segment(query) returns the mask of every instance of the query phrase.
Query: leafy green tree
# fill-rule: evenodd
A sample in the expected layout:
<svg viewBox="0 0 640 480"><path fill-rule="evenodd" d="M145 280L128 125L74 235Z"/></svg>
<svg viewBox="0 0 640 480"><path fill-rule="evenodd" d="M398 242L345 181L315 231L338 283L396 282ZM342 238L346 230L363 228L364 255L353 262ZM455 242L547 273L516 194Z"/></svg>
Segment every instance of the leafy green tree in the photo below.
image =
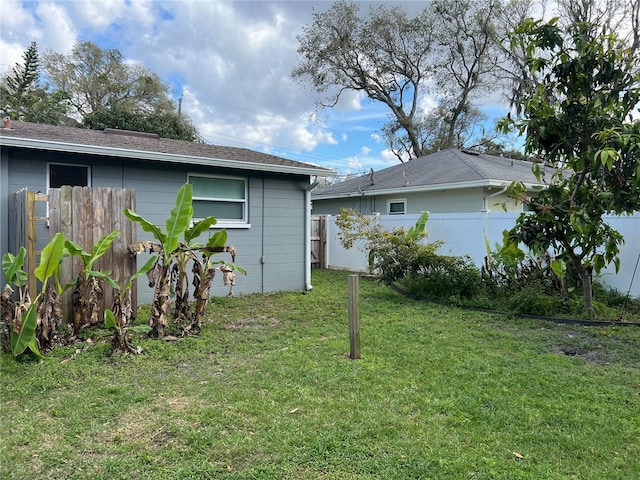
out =
<svg viewBox="0 0 640 480"><path fill-rule="evenodd" d="M538 0L511 0L504 3L504 8L498 12L495 23L501 26L502 32L512 32L527 19L537 16L539 12L553 6L552 12L558 18L557 22L564 36L570 30L570 26L585 22L603 26L614 32L627 43L631 51L637 51L640 46L640 0L559 0L548 5ZM496 77L512 106L519 108L523 104L525 96L530 94L539 86L542 76L536 71L531 70L527 62L528 55L527 46L522 42L512 41L511 35L496 35L496 44L504 60L497 63Z"/></svg>
<svg viewBox="0 0 640 480"><path fill-rule="evenodd" d="M16 120L57 124L62 122L68 107L68 95L62 90L51 93L40 86L40 64L36 42L32 42L23 55L23 64L16 64L0 84L0 107L5 115Z"/></svg>
<svg viewBox="0 0 640 480"><path fill-rule="evenodd" d="M161 81L159 77L142 65L125 63L119 50L115 49L103 49L91 42L86 41L77 43L70 54L66 55L49 51L44 54L42 60L43 69L53 88L70 92L73 112L81 118L90 113L118 107L124 110L150 114L160 111L172 110L173 106L169 96L169 87Z"/></svg>
<svg viewBox="0 0 640 480"><path fill-rule="evenodd" d="M186 115L178 115L176 106L170 95L170 88L157 75L142 65L126 63L118 49L103 49L91 42L86 41L77 43L70 54L66 55L49 51L42 57L43 70L55 91L69 92L70 104L70 116L81 119L80 125L94 129L115 128L154 133L166 138L194 141L200 140L197 130Z"/></svg>
<svg viewBox="0 0 640 480"><path fill-rule="evenodd" d="M116 108L89 113L84 117L82 122L83 126L93 129L100 130L107 128L113 128L143 132L155 133L164 138L191 141L202 141L195 127L186 116L179 117L177 113L172 111L149 115Z"/></svg>
<svg viewBox="0 0 640 480"><path fill-rule="evenodd" d="M3 83L2 89L3 107L6 113L14 119L19 120L23 118L24 111L33 101L31 97L31 92L38 86L39 74L39 62L36 42L32 42L23 55L23 65L16 64Z"/></svg>
<svg viewBox="0 0 640 480"><path fill-rule="evenodd" d="M534 198L527 198L522 185L514 185L511 193L530 206L531 213L521 215L507 237L512 242L521 242L539 255L551 249L557 256L552 266L557 273L563 273L566 269L575 274L582 284L585 310L593 311L592 275L611 263L619 268L619 246L623 241L623 237L604 222L603 214L627 214L640 210L640 122L630 117L640 101L640 75L634 50L628 42L623 42L605 26L584 22L571 24L565 33L555 20L547 22L528 20L519 27L512 38L513 45L525 53L530 76L538 78L538 87L522 95L519 118L506 120L502 127L515 129L526 136L525 153L535 155L557 169L550 186ZM536 164L535 173L540 177L541 167Z"/></svg>

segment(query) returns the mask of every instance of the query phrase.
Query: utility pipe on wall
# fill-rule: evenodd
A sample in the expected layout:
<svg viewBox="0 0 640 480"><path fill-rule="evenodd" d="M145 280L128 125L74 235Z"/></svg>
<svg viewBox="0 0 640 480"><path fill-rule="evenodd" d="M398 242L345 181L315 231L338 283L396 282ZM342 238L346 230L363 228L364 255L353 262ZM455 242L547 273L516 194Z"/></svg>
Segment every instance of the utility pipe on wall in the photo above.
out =
<svg viewBox="0 0 640 480"><path fill-rule="evenodd" d="M487 212L489 211L487 199L500 195L506 192L509 186L505 186L500 190L490 195L484 197L484 200L483 211Z"/></svg>
<svg viewBox="0 0 640 480"><path fill-rule="evenodd" d="M316 180L304 188L305 203L305 212L304 219L305 223L304 248L304 260L305 264L304 268L305 282L305 290L310 291L313 287L311 284L311 212L312 208L311 201L311 191L319 184Z"/></svg>

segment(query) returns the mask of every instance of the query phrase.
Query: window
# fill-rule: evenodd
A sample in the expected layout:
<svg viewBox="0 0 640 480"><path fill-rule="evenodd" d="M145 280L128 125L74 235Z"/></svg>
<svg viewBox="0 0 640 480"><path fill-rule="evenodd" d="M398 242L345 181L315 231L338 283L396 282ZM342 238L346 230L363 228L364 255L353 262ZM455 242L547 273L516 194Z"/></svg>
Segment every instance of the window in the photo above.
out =
<svg viewBox="0 0 640 480"><path fill-rule="evenodd" d="M387 200L387 210L389 215L398 215L406 213L406 199L396 199L392 200Z"/></svg>
<svg viewBox="0 0 640 480"><path fill-rule="evenodd" d="M247 224L247 182L245 178L231 177L188 175L188 182L193 185L193 197L194 219L199 219L214 215L219 224Z"/></svg>
<svg viewBox="0 0 640 480"><path fill-rule="evenodd" d="M59 188L64 185L85 187L90 185L90 167L86 165L68 164L48 163L48 174L47 176L48 188Z"/></svg>

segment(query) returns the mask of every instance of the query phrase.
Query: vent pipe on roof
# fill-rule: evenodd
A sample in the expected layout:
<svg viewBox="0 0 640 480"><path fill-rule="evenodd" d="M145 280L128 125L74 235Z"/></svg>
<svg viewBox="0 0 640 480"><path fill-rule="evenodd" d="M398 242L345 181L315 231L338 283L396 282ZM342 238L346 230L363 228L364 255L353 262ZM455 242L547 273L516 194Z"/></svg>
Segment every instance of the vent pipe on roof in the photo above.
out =
<svg viewBox="0 0 640 480"><path fill-rule="evenodd" d="M8 115L3 118L2 127L4 129L11 129L11 119Z"/></svg>
<svg viewBox="0 0 640 480"><path fill-rule="evenodd" d="M466 149L464 149L460 151L464 152L463 153L475 156L479 156L480 154L480 152L472 150Z"/></svg>
<svg viewBox="0 0 640 480"><path fill-rule="evenodd" d="M159 139L160 135L156 133L140 132L138 131L124 130L113 128L105 128L103 133L110 135L116 135L137 137Z"/></svg>

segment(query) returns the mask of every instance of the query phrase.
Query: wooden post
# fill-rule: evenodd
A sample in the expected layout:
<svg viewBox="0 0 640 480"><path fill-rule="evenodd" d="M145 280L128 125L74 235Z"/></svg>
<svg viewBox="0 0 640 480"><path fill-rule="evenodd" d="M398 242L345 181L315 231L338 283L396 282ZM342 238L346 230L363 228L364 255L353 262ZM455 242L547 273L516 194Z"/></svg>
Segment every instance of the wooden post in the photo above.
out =
<svg viewBox="0 0 640 480"><path fill-rule="evenodd" d="M27 201L26 202L27 220L26 224L27 228L27 235L26 239L27 247L27 267L29 291L31 298L34 299L37 293L37 280L35 276L35 270L37 266L37 250L35 204L35 193L29 190L26 194Z"/></svg>
<svg viewBox="0 0 640 480"><path fill-rule="evenodd" d="M359 275L349 275L348 279L349 311L350 346L350 359L360 359L360 327L358 303L359 297Z"/></svg>

